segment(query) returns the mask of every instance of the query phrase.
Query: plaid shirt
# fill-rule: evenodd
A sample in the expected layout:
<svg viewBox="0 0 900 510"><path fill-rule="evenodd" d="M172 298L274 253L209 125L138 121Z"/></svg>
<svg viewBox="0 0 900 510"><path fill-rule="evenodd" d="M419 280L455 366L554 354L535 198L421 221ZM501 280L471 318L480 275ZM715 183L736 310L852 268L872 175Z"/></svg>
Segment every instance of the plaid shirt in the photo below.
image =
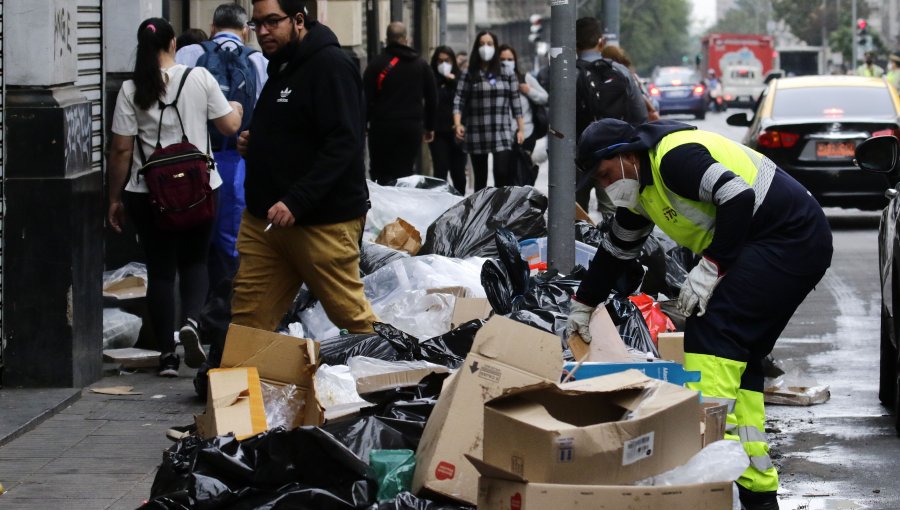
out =
<svg viewBox="0 0 900 510"><path fill-rule="evenodd" d="M453 113L462 113L462 123L465 127L464 151L473 154L484 154L512 150L513 134L509 121L510 111L514 117L520 117L524 114L520 103L517 78L512 72L503 71L498 78L491 73L476 72L465 72L459 79L453 105Z"/></svg>

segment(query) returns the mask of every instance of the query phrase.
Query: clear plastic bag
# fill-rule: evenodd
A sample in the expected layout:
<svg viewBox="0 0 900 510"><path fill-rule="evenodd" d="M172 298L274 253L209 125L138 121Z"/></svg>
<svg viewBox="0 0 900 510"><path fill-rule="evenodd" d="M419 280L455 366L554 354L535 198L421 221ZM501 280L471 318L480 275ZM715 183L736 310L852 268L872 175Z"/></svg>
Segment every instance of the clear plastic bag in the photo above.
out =
<svg viewBox="0 0 900 510"><path fill-rule="evenodd" d="M737 480L749 466L750 460L739 441L729 440L719 440L708 445L695 455L685 464L664 473L638 481L635 485L643 485L664 486L724 482Z"/></svg>
<svg viewBox="0 0 900 510"><path fill-rule="evenodd" d="M298 391L296 385L276 385L264 382L261 382L262 392L267 424L268 428L283 427L286 429L291 429L297 414L304 408L305 400L296 398Z"/></svg>
<svg viewBox="0 0 900 510"><path fill-rule="evenodd" d="M372 206L367 215L364 237L366 241L373 241L378 235L385 225L392 222L398 217L402 218L415 227L420 232L424 233L433 222L452 206L461 201L463 197L437 189L424 189L408 187L381 186L371 181L367 181Z"/></svg>
<svg viewBox="0 0 900 510"><path fill-rule="evenodd" d="M102 341L103 349L108 349L129 348L134 346L138 339L142 323L142 319L137 316L123 311L117 308L103 308L103 337Z"/></svg>
<svg viewBox="0 0 900 510"><path fill-rule="evenodd" d="M103 272L103 286L104 288L111 284L130 276L135 276L147 281L147 270L144 263L131 262L115 270L107 271Z"/></svg>
<svg viewBox="0 0 900 510"><path fill-rule="evenodd" d="M349 359L347 365L354 379L371 376L416 369L441 367L443 366L423 361L388 361L362 356L357 356Z"/></svg>
<svg viewBox="0 0 900 510"><path fill-rule="evenodd" d="M319 401L326 410L346 405L355 404L366 402L357 393L355 379L348 366L344 365L331 366L322 364L316 371L315 375L316 391Z"/></svg>

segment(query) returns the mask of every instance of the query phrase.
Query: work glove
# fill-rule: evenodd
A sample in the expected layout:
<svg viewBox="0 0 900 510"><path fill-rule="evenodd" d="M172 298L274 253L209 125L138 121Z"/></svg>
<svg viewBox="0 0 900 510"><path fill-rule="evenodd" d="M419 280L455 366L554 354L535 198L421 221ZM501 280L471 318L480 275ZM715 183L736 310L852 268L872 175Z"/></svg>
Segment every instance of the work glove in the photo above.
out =
<svg viewBox="0 0 900 510"><path fill-rule="evenodd" d="M591 317L595 307L589 306L579 302L573 297L570 301L569 314L566 327L567 335L571 336L572 333L578 333L585 343L590 343L592 339L589 328Z"/></svg>
<svg viewBox="0 0 900 510"><path fill-rule="evenodd" d="M721 278L717 264L711 259L703 257L698 265L692 269L682 286L677 303L678 310L683 313L686 318L692 315L696 308L698 316L704 316L709 299Z"/></svg>

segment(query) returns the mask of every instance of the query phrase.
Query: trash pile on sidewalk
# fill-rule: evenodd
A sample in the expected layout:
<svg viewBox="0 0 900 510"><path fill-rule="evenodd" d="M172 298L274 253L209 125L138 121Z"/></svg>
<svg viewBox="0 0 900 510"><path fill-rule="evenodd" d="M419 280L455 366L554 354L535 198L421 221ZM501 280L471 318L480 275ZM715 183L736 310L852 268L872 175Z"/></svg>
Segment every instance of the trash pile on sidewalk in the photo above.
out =
<svg viewBox="0 0 900 510"><path fill-rule="evenodd" d="M740 508L733 484L750 462L738 441L724 441L725 405L702 404L697 393L683 386L700 375L683 369L683 335L675 330L684 319L668 312L665 302L676 294L694 260L660 232L653 232L633 270L621 280L607 306L598 307L591 324L593 343L565 336L569 301L585 272L582 266L565 275L546 270L546 197L531 187L488 188L464 199L423 179L388 188L370 184L372 204L360 258L366 294L380 320L372 334L340 334L312 295L303 290L279 333L231 325L220 368L210 370L207 409L196 417L196 433L181 438L165 453L145 509L239 509L272 508L452 510L472 508L532 510L554 508L713 509ZM579 263L588 264L604 226L578 223Z"/></svg>

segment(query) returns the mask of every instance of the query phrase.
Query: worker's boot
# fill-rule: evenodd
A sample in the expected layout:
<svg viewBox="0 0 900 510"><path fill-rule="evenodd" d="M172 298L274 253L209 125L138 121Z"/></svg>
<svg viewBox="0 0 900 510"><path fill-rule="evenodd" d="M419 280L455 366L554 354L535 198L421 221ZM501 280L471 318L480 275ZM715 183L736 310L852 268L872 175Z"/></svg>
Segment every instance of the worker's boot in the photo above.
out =
<svg viewBox="0 0 900 510"><path fill-rule="evenodd" d="M768 492L753 492L738 484L739 494L742 510L779 510L776 491Z"/></svg>

